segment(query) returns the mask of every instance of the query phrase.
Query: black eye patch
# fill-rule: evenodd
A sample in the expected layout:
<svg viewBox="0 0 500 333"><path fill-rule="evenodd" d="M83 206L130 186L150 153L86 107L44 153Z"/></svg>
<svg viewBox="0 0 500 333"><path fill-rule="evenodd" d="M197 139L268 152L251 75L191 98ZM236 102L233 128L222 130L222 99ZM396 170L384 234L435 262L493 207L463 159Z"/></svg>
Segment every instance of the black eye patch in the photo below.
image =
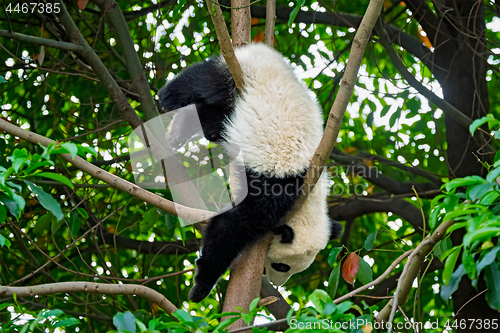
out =
<svg viewBox="0 0 500 333"><path fill-rule="evenodd" d="M288 272L290 270L290 266L286 264L282 263L273 263L272 262L271 267L277 271L282 272Z"/></svg>

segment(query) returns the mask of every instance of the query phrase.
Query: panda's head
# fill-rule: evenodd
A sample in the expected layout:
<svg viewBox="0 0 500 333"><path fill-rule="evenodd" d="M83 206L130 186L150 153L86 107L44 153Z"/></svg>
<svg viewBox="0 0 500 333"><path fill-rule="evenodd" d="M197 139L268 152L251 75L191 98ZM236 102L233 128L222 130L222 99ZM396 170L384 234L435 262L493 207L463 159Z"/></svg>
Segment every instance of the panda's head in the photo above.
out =
<svg viewBox="0 0 500 333"><path fill-rule="evenodd" d="M268 255L265 262L265 274L269 281L276 285L282 285L294 274L302 271L306 269L311 265L319 251L306 251L306 252L293 255L277 257L273 258Z"/></svg>
<svg viewBox="0 0 500 333"><path fill-rule="evenodd" d="M304 228L302 224L293 223L291 227L287 225L280 226L274 230L275 236L270 246L265 263L265 274L269 281L276 285L282 285L294 274L302 271L308 268L313 262L318 254L326 245L330 239L334 239L339 237L342 231L342 227L339 222L328 219L323 223L316 225L316 228L312 227Z"/></svg>

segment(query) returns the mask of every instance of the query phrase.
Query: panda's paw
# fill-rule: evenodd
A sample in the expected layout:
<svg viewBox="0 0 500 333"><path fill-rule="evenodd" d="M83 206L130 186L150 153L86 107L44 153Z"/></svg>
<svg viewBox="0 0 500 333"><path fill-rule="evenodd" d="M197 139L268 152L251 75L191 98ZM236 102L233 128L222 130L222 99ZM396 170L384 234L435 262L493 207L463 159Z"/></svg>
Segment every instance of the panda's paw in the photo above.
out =
<svg viewBox="0 0 500 333"><path fill-rule="evenodd" d="M189 298L191 301L196 302L196 303L201 301L208 296L213 288L213 285L210 285L202 283L196 283L191 289L189 294Z"/></svg>

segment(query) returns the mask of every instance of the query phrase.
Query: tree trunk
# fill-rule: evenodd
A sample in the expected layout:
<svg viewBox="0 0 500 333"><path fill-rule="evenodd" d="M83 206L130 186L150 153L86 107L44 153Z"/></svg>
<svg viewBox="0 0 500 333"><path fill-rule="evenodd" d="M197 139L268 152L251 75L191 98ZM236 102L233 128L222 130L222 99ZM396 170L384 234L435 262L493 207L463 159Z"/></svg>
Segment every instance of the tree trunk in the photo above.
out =
<svg viewBox="0 0 500 333"><path fill-rule="evenodd" d="M441 85L445 99L463 113L473 120L486 115L489 111L488 91L486 82L487 58L486 51L484 6L482 2L446 0L444 7L436 3L438 13L445 16L437 16L430 11L425 2L418 0L409 0L407 4L428 35L434 47L433 61L434 66L431 70ZM487 171L478 160L491 160L493 156L483 155L481 150L473 140L468 129L445 114L447 149L447 161L451 177L462 177L472 175L486 176ZM485 293L475 298L478 293L485 289L484 279L480 278L477 290L471 285L471 281L465 276L460 283L458 291L453 294L454 310L457 315L456 319L487 319L500 318L500 314L496 311L489 307L485 299ZM461 229L454 232L451 237L453 244L461 244L465 230ZM458 329L457 332L480 332L471 327L464 329Z"/></svg>

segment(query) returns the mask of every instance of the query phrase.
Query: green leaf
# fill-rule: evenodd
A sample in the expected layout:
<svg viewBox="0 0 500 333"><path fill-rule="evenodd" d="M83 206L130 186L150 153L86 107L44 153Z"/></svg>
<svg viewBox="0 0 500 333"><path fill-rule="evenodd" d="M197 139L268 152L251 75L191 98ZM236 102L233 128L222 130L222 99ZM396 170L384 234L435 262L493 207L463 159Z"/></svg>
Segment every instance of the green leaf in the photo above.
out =
<svg viewBox="0 0 500 333"><path fill-rule="evenodd" d="M391 107L391 105L386 105L382 108L381 112L380 117L384 117L387 114Z"/></svg>
<svg viewBox="0 0 500 333"><path fill-rule="evenodd" d="M81 216L83 217L81 218L88 219L89 217L89 216L87 212L84 208L78 207L77 206L76 210L80 215Z"/></svg>
<svg viewBox="0 0 500 333"><path fill-rule="evenodd" d="M487 117L483 117L478 119L477 119L473 121L471 125L469 126L469 130L471 134L472 136L476 130L481 126L487 122L488 122L489 119Z"/></svg>
<svg viewBox="0 0 500 333"><path fill-rule="evenodd" d="M10 248L11 244L10 240L5 237L4 236L0 234L0 248L4 246L7 246L5 247Z"/></svg>
<svg viewBox="0 0 500 333"><path fill-rule="evenodd" d="M70 217L68 222L71 235L74 236L78 234L80 227L81 224L81 220L79 214L74 211L70 213Z"/></svg>
<svg viewBox="0 0 500 333"><path fill-rule="evenodd" d="M459 283L462 278L466 273L464 268L462 264L460 264L456 271L453 273L450 279L449 285L442 285L441 288L440 295L443 300L447 303L448 303L449 297L458 289Z"/></svg>
<svg viewBox="0 0 500 333"><path fill-rule="evenodd" d="M369 264L362 258L360 258L359 263L359 268L356 277L363 285L367 284L373 281L373 273L371 268Z"/></svg>
<svg viewBox="0 0 500 333"><path fill-rule="evenodd" d="M500 311L500 272L497 261L493 263L486 267L484 278L485 278L487 287L486 298L489 306L495 310Z"/></svg>
<svg viewBox="0 0 500 333"><path fill-rule="evenodd" d="M463 244L467 247L475 241L478 240L488 239L492 237L494 237L500 235L500 228L496 227L485 227L480 229L469 232L464 236L463 240Z"/></svg>
<svg viewBox="0 0 500 333"><path fill-rule="evenodd" d="M42 231L47 230L48 230L50 225L52 221L53 216L51 212L47 212L47 213L38 218L38 219L33 229L33 232L37 235L41 234Z"/></svg>
<svg viewBox="0 0 500 333"><path fill-rule="evenodd" d="M329 303L327 302L332 302L332 300L328 294L324 290L320 289L317 289L313 291L313 292L309 297L309 299L313 304L316 310L320 313L324 312L323 311L324 304Z"/></svg>
<svg viewBox="0 0 500 333"><path fill-rule="evenodd" d="M214 333L219 333L223 332L223 330L236 321L240 319L239 316L237 317L232 317L227 319L223 321L217 326L213 332Z"/></svg>
<svg viewBox="0 0 500 333"><path fill-rule="evenodd" d="M433 209L430 215L429 220L429 227L433 230L435 229L438 223L438 218L441 211L443 209L444 203L441 203Z"/></svg>
<svg viewBox="0 0 500 333"><path fill-rule="evenodd" d="M467 274L470 280L474 281L477 277L477 274L476 265L473 254L466 249L465 248L462 254L462 263Z"/></svg>
<svg viewBox="0 0 500 333"><path fill-rule="evenodd" d="M25 202L24 198L20 196L15 193L13 193L13 200L14 200L21 211L23 210L25 206Z"/></svg>
<svg viewBox="0 0 500 333"><path fill-rule="evenodd" d="M62 219L58 221L54 218L52 219L51 228L51 233L54 235L60 228L64 222L64 220Z"/></svg>
<svg viewBox="0 0 500 333"><path fill-rule="evenodd" d="M191 316L185 311L181 309L178 309L173 315L182 322L193 322L193 320Z"/></svg>
<svg viewBox="0 0 500 333"><path fill-rule="evenodd" d="M480 275L481 272L484 267L488 266L495 261L496 257L497 254L500 249L500 245L494 246L496 247L491 248L489 252L478 262L476 266L477 270L477 275Z"/></svg>
<svg viewBox="0 0 500 333"><path fill-rule="evenodd" d="M497 200L500 195L500 191L499 193L498 190L494 190L487 193L483 196L479 202L479 204L487 206L491 205Z"/></svg>
<svg viewBox="0 0 500 333"><path fill-rule="evenodd" d="M260 297L258 297L253 300L252 301L249 306L249 312L250 312L257 308L258 303L260 299Z"/></svg>
<svg viewBox="0 0 500 333"><path fill-rule="evenodd" d="M134 316L131 312L128 311L124 313L117 313L113 318L113 322L114 326L118 329L119 332L127 331L130 332L135 333L136 331L135 317ZM182 311L184 310L180 310L178 311Z"/></svg>
<svg viewBox="0 0 500 333"><path fill-rule="evenodd" d="M21 169L25 162L27 160L30 158L28 153L26 149L24 148L22 149L15 149L13 153L13 155L9 156L9 160L12 162L12 166L14 170L16 173Z"/></svg>
<svg viewBox="0 0 500 333"><path fill-rule="evenodd" d="M6 83L7 82L4 77L5 76L0 75L0 83Z"/></svg>
<svg viewBox="0 0 500 333"><path fill-rule="evenodd" d="M59 315L64 314L64 312L58 309L52 309L54 310L49 310L42 313L44 314L41 314L40 318L42 318L46 319L53 316L56 317L61 316Z"/></svg>
<svg viewBox="0 0 500 333"><path fill-rule="evenodd" d="M80 324L80 321L77 319L73 317L69 318L60 320L55 324L52 326L53 328L64 327L68 327Z"/></svg>
<svg viewBox="0 0 500 333"><path fill-rule="evenodd" d="M377 231L375 231L369 235L365 241L364 246L367 251L370 251L372 249L375 239L376 239Z"/></svg>
<svg viewBox="0 0 500 333"><path fill-rule="evenodd" d="M498 167L489 172L486 178L487 181L490 182L494 182L496 178L500 175L500 167Z"/></svg>
<svg viewBox="0 0 500 333"><path fill-rule="evenodd" d="M333 267L336 261L336 259L338 255L342 249L342 247L334 247L330 252L328 257L328 261L329 265Z"/></svg>
<svg viewBox="0 0 500 333"><path fill-rule="evenodd" d="M455 189L462 186L468 186L478 184L482 184L487 183L485 179L479 176L469 176L467 177L455 179L446 183L445 187L447 191L448 192L449 192L453 189Z"/></svg>
<svg viewBox="0 0 500 333"><path fill-rule="evenodd" d="M3 187L4 186L8 177L14 172L14 168L13 167L9 167L5 172L0 173L0 183Z"/></svg>
<svg viewBox="0 0 500 333"><path fill-rule="evenodd" d="M453 248L451 253L445 263L444 268L442 275L443 284L448 285L457 260L460 252L461 246L457 246Z"/></svg>
<svg viewBox="0 0 500 333"><path fill-rule="evenodd" d="M337 313L342 314L349 310L351 308L352 304L352 302L348 301L346 301L338 305L337 308Z"/></svg>
<svg viewBox="0 0 500 333"><path fill-rule="evenodd" d="M401 117L401 109L398 108L397 111L392 114L389 120L389 125L391 128L395 125L397 120Z"/></svg>
<svg viewBox="0 0 500 333"><path fill-rule="evenodd" d="M32 192L36 194L39 201L41 205L52 213L56 217L57 221L62 220L63 216L61 208L59 204L51 195L47 193L41 188L30 182L31 181L24 180L25 183L31 188Z"/></svg>
<svg viewBox="0 0 500 333"><path fill-rule="evenodd" d="M11 198L7 197L5 194L0 192L0 203L3 203L8 209L11 214L12 215L17 218L20 216L20 211L17 202Z"/></svg>
<svg viewBox="0 0 500 333"><path fill-rule="evenodd" d="M340 276L340 270L341 266L338 262L333 268L328 281L329 293L329 294L332 299L335 299L335 297L338 287Z"/></svg>
<svg viewBox="0 0 500 333"><path fill-rule="evenodd" d="M4 222L6 220L7 214L6 210L3 204L0 204L0 224Z"/></svg>
<svg viewBox="0 0 500 333"><path fill-rule="evenodd" d="M98 157L98 154L95 150L95 149L89 146L87 146L77 145L78 150L78 154L85 157L86 153L90 153L92 155L96 158Z"/></svg>
<svg viewBox="0 0 500 333"><path fill-rule="evenodd" d="M480 209L478 209L470 208L473 206L464 206L464 208L460 207L446 214L443 219L445 221L452 220L456 220L463 216L467 217L471 215L480 213L484 213L487 209L486 207L482 206L476 207ZM469 208L467 209L463 209L465 208Z"/></svg>
<svg viewBox="0 0 500 333"><path fill-rule="evenodd" d="M72 157L72 159L74 159L78 152L78 147L73 143L62 143L61 146L65 148L70 154Z"/></svg>
<svg viewBox="0 0 500 333"><path fill-rule="evenodd" d="M149 209L144 215L142 220L139 226L140 227L140 231L141 233L145 233L149 231L159 219L160 215L158 212L156 207L152 207L154 208Z"/></svg>
<svg viewBox="0 0 500 333"><path fill-rule="evenodd" d="M41 162L37 162L32 165L31 165L25 170L24 171L25 174L29 174L31 171L36 170L45 166L53 166L55 162L51 161L39 161Z"/></svg>
<svg viewBox="0 0 500 333"><path fill-rule="evenodd" d="M54 180L62 183L66 185L72 189L74 189L74 187L70 180L64 176L59 174L47 172L39 172L41 173L37 173L36 176L39 176Z"/></svg>
<svg viewBox="0 0 500 333"><path fill-rule="evenodd" d="M494 185L493 183L487 183L485 184L480 184L473 186L469 186L467 189L467 195L472 202L473 202L480 198L489 191L491 190Z"/></svg>
<svg viewBox="0 0 500 333"><path fill-rule="evenodd" d="M291 28L292 24L294 21L297 15L300 10L300 8L304 5L305 1L306 0L297 0L296 6L294 8L290 14L288 22L288 27Z"/></svg>
<svg viewBox="0 0 500 333"><path fill-rule="evenodd" d="M444 262L443 254L452 248L452 244L450 239L449 238L445 238L439 242L437 247L436 248L437 251L436 254L442 262L443 260Z"/></svg>

